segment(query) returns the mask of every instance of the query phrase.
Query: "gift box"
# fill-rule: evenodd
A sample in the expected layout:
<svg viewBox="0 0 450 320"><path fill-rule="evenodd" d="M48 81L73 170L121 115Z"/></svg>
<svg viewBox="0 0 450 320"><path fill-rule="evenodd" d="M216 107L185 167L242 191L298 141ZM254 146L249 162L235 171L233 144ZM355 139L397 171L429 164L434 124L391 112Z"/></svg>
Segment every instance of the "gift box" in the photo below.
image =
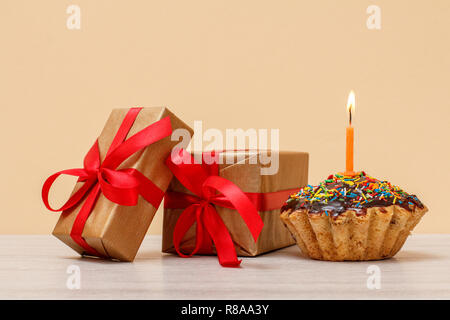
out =
<svg viewBox="0 0 450 320"><path fill-rule="evenodd" d="M172 174L164 162L178 141L171 141L171 131L180 128L186 129L192 137L192 130L164 106L154 108L124 108L114 109L110 115L102 132L85 157L83 168L64 170L57 173L48 178L43 187L43 201L51 211L63 211L53 231L53 235L81 254L126 261L133 261L140 245L150 225L158 207L172 178ZM48 203L48 193L53 182L61 173L80 177L71 196L63 208L53 209Z"/></svg>
<svg viewBox="0 0 450 320"><path fill-rule="evenodd" d="M167 159L166 163L175 176L166 192L164 204L162 251L168 253L177 253L181 256L188 257L194 254L218 254L220 263L224 266L238 266L240 262L235 256L255 256L295 244L294 240L279 218L281 207L289 196L307 184L308 174L308 153L300 152L286 152L270 153L274 160L278 154L278 170L272 174L261 174L269 165L263 157L268 151L257 151L245 150L187 154L181 152L178 158ZM246 202L245 197L251 204Z"/></svg>

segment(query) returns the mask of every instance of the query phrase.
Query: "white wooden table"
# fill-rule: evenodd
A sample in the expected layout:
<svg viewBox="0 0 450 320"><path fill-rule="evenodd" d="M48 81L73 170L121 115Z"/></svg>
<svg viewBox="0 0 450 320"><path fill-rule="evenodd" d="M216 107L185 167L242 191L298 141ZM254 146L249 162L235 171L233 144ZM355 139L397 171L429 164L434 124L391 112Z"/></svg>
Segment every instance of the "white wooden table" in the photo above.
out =
<svg viewBox="0 0 450 320"><path fill-rule="evenodd" d="M300 257L298 248L294 246L254 258L243 258L242 268L222 268L215 257L199 256L187 259L160 252L161 236L147 236L134 263L115 262L81 257L52 236L0 236L0 299L420 299L450 299L450 234L444 235L413 235L395 258L383 261L365 262L326 262L310 260ZM69 289L66 283L70 275L66 272L71 264L80 268L81 289ZM366 271L370 265L379 266L381 289L368 289L367 280L371 275Z"/></svg>

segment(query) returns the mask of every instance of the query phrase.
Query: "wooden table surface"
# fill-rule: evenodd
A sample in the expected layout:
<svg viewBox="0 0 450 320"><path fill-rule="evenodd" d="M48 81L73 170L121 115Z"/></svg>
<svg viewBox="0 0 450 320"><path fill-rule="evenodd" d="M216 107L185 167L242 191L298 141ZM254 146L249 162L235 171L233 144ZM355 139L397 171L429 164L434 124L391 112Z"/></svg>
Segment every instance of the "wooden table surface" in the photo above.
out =
<svg viewBox="0 0 450 320"><path fill-rule="evenodd" d="M219 265L215 256L198 256L187 259L160 252L161 236L147 236L134 263L106 261L80 257L72 250L51 236L0 236L0 299L421 299L450 299L450 234L438 235L412 235L398 255L390 260L366 262L328 262L309 260L300 256L298 247L294 246L254 258L243 258L242 268L224 268ZM375 265L380 269L380 288L369 289L367 283L369 276L368 267ZM73 279L73 274L66 273L74 268L80 270L80 289L68 289L68 278Z"/></svg>

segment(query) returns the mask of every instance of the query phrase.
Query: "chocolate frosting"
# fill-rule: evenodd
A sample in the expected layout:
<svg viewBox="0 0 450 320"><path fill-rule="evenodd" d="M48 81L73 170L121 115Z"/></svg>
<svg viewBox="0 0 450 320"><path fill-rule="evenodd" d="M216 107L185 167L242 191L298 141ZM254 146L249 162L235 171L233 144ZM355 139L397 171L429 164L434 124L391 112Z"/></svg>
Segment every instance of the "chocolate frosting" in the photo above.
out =
<svg viewBox="0 0 450 320"><path fill-rule="evenodd" d="M306 209L311 213L324 214L332 216L336 216L348 210L354 211L358 214L366 214L367 208L376 207L385 207L393 205L398 205L410 211L414 210L416 206L420 208L424 207L420 200L414 195L410 195L397 186L392 185L386 181L381 181L369 176L364 171L356 173L354 176L347 176L339 174L331 175L317 186L313 186L309 185L303 188L296 194L291 195L282 208L281 212L291 209L293 210Z"/></svg>

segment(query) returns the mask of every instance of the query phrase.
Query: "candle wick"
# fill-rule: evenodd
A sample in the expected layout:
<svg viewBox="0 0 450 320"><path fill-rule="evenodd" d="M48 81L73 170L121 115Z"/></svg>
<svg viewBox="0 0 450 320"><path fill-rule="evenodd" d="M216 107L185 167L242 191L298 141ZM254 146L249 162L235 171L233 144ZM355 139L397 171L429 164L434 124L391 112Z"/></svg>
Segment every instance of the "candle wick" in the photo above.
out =
<svg viewBox="0 0 450 320"><path fill-rule="evenodd" d="M349 123L351 126L352 122L352 116L351 107L349 110Z"/></svg>

